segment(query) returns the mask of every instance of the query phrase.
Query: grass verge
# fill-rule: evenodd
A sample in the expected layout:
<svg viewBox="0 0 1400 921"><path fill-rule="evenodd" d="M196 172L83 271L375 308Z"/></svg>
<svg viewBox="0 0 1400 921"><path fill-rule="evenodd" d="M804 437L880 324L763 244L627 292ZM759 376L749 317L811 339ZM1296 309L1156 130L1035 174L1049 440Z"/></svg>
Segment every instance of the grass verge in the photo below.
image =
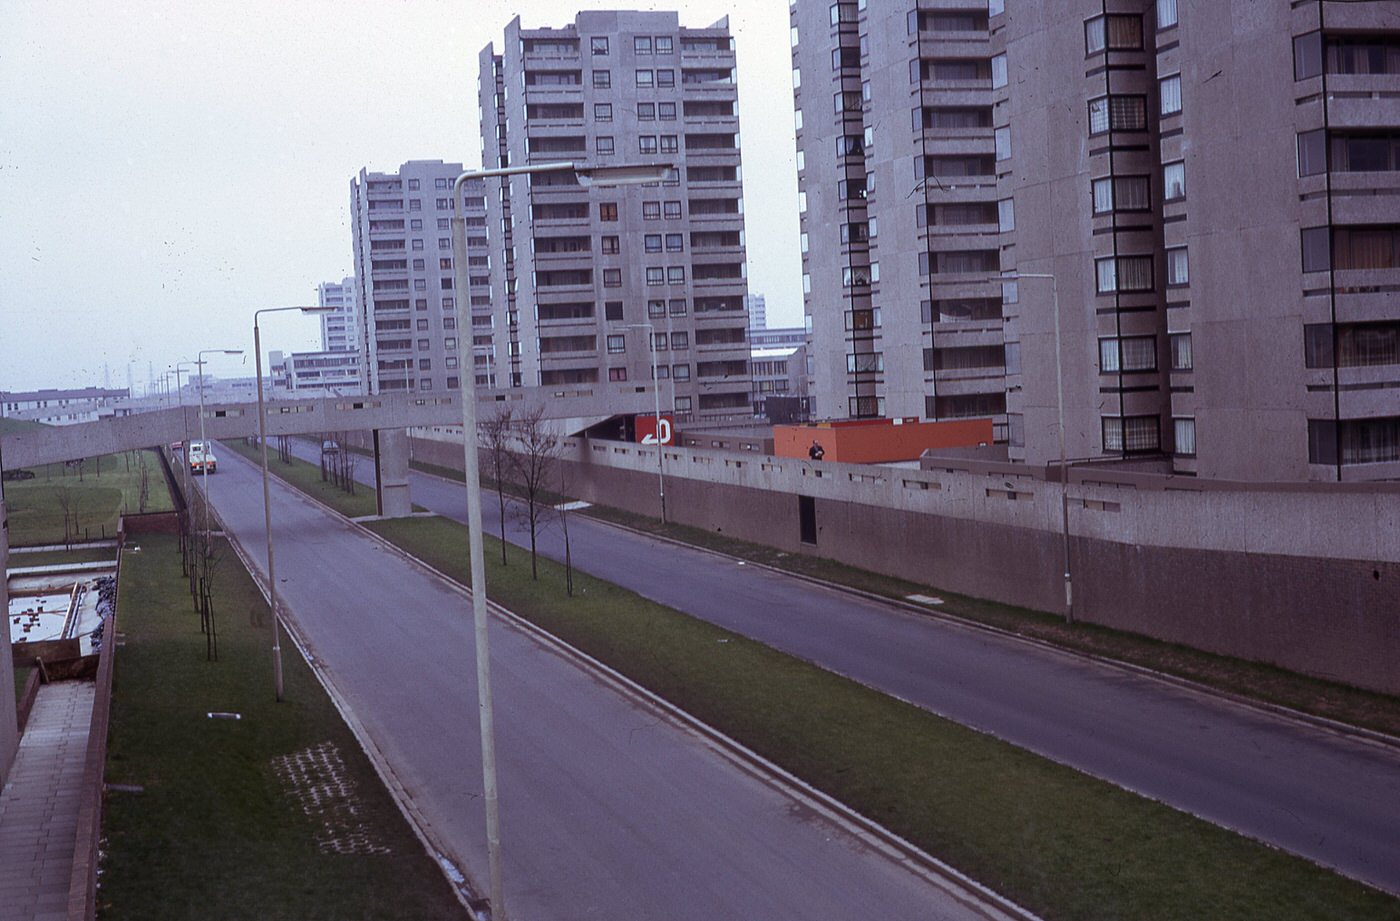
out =
<svg viewBox="0 0 1400 921"><path fill-rule="evenodd" d="M32 479L7 482L5 486L13 545L61 544L65 541L64 504L76 521L75 541L115 536L120 515L130 512L169 510L172 506L158 459L153 451L133 451L85 459L81 466L58 463L29 468L35 475ZM146 479L147 496L143 505L141 494L143 468Z"/></svg>
<svg viewBox="0 0 1400 921"><path fill-rule="evenodd" d="M288 461L280 460L270 444L269 449L269 472L283 479L305 493L348 517L371 516L377 514L377 503L373 488L356 483L356 493L352 496L330 481L321 479L321 466L293 457ZM222 441L222 445L238 453L256 464L261 465L261 450L258 446L247 444L240 440ZM362 459L356 463L364 464Z"/></svg>
<svg viewBox="0 0 1400 921"><path fill-rule="evenodd" d="M928 713L756 642L652 602L616 586L576 573L576 597L564 595L562 566L541 559L539 582L530 580L527 551L511 547L508 565L502 568L494 539L486 554L491 597L977 879L1049 919L1211 919L1400 918L1400 901L1309 863ZM461 581L467 582L465 528L439 517L374 522L369 526L407 551Z"/></svg>
<svg viewBox="0 0 1400 921"><path fill-rule="evenodd" d="M30 666L24 666L16 665L13 670L15 698L17 702L22 699L24 690L30 674L34 669Z"/></svg>
<svg viewBox="0 0 1400 921"><path fill-rule="evenodd" d="M913 594L932 595L944 600L937 613L972 621L1067 649L1158 671L1261 702L1270 703L1355 726L1400 736L1400 699L1274 667L1082 622L1068 625L1057 615L952 593L940 588L859 569L815 555L797 554L680 524L660 522L656 518L595 504L579 514L796 574L900 601ZM458 470L414 462L415 470L461 482L464 475ZM566 501L564 496L543 496L547 502ZM508 483L506 493L518 495L519 489ZM483 481L483 487L495 490L495 482Z"/></svg>
<svg viewBox="0 0 1400 921"><path fill-rule="evenodd" d="M468 917L388 794L359 745L292 644L285 644L285 702L274 703L267 608L250 577L229 550L215 574L221 660L208 663L197 615L193 613L172 535L141 535L139 551L123 555L118 623L126 642L118 651L106 783L141 786L142 792L109 791L104 822L106 842L99 897L101 917L113 921L125 919L382 919L386 921ZM353 787L355 815L340 807L318 818L305 813L274 766L278 759L328 745L340 756L340 776ZM388 853L334 853L329 840L349 842L357 829ZM209 719L208 712L237 712L241 720Z"/></svg>

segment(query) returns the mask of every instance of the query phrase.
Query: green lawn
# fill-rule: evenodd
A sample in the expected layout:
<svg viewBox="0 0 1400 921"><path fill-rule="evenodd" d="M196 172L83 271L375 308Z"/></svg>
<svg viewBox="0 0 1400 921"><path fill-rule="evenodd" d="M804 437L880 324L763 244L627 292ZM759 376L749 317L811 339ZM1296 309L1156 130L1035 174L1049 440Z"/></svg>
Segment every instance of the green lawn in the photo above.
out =
<svg viewBox="0 0 1400 921"><path fill-rule="evenodd" d="M373 488L356 483L354 495L349 494L329 480L322 479L320 466L294 457L288 463L278 459L275 442L269 441L269 471L309 495L348 517L371 516L377 514L377 502ZM246 444L240 439L221 442L227 448L233 450L257 464L261 465L261 451L258 446ZM357 456L357 471L372 469L372 462Z"/></svg>
<svg viewBox="0 0 1400 921"><path fill-rule="evenodd" d="M81 467L59 463L30 468L35 475L33 479L6 482L5 489L13 545L59 544L64 542L64 500L76 516L77 526L74 541L115 537L120 515L130 512L169 510L172 506L159 461L154 451L135 451L86 459ZM144 460L148 492L144 510L141 503L140 488Z"/></svg>
<svg viewBox="0 0 1400 921"><path fill-rule="evenodd" d="M5 417L0 417L0 435L17 434L47 427L42 423L34 421L17 419Z"/></svg>
<svg viewBox="0 0 1400 921"><path fill-rule="evenodd" d="M1400 901L1308 863L971 730L730 632L643 599L615 586L576 573L576 598L564 596L562 566L542 559L540 582L530 580L527 552L512 548L509 566L502 567L494 540L485 552L492 598L595 657L982 882L1049 919L1247 919L1400 918ZM404 549L466 583L465 528L440 518L376 521L371 527Z"/></svg>
<svg viewBox="0 0 1400 921"><path fill-rule="evenodd" d="M118 553L114 547L100 548L88 548L76 547L70 551L63 550L11 553L9 560L9 568L18 568L105 561L114 561Z"/></svg>
<svg viewBox="0 0 1400 921"><path fill-rule="evenodd" d="M144 787L142 792L109 791L106 804L99 916L108 921L247 919L298 921L464 919L468 917L392 801L348 728L290 641L284 640L286 701L274 703L267 606L235 556L228 552L217 568L215 598L221 660L206 662L205 643L183 579L173 535L142 535L134 543L141 548L123 556L117 626L126 639L117 656L106 783ZM320 821L306 815L277 772L280 758L316 752L337 753L355 797ZM389 853L333 853L318 845L318 834L346 842L357 829ZM239 713L242 720L209 719L210 711Z"/></svg>

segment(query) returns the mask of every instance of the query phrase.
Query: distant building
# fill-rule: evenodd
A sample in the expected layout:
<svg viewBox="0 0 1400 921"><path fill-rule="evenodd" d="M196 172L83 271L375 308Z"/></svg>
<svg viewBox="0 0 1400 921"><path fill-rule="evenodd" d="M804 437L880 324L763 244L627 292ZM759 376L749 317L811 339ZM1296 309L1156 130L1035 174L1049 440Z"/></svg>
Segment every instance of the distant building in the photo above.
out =
<svg viewBox="0 0 1400 921"><path fill-rule="evenodd" d="M360 323L357 308L355 280L353 276L345 278L340 282L324 282L317 287L318 306L337 308L333 312L320 315L322 346L322 352L354 351L361 347Z"/></svg>
<svg viewBox="0 0 1400 921"><path fill-rule="evenodd" d="M766 311L766 303L764 294L746 294L746 307L749 318L749 329L754 330L761 330L767 328Z"/></svg>
<svg viewBox="0 0 1400 921"><path fill-rule="evenodd" d="M804 328L750 329L751 364L753 379L753 407L756 414L765 415L772 419L777 415L783 421L795 421L807 418L810 409L808 389L806 335Z"/></svg>
<svg viewBox="0 0 1400 921"><path fill-rule="evenodd" d="M651 380L654 348L659 378L671 380L680 421L722 420L752 413L745 298L747 288L734 47L726 19L705 28L681 27L676 12L583 12L562 28L523 28L518 17L508 23L499 52L490 44L480 53L480 99L483 163L493 168L573 159L595 164L674 164L676 177L656 184L606 188L585 186L565 172L491 179L489 196L495 328L509 367L501 386L563 385Z"/></svg>
<svg viewBox="0 0 1400 921"><path fill-rule="evenodd" d="M46 389L35 391L0 391L0 416L52 425L66 425L92 421L111 414L114 402L130 397L127 389L84 388L71 390Z"/></svg>
<svg viewBox="0 0 1400 921"><path fill-rule="evenodd" d="M361 374L369 392L432 392L456 390L460 385L458 336L470 335L477 382L485 386L495 386L495 347L483 183L473 183L463 191L471 276L472 330L458 330L451 227L453 183L463 170L461 163L421 160L404 163L395 174L363 171L351 183L356 308L363 346L360 350Z"/></svg>
<svg viewBox="0 0 1400 921"><path fill-rule="evenodd" d="M770 348L795 347L804 345L806 341L806 333L803 327L790 327L792 328L751 329L749 335L751 349Z"/></svg>
<svg viewBox="0 0 1400 921"><path fill-rule="evenodd" d="M297 353L269 352L269 367L274 395L303 397L325 395L349 395L363 393L360 377L360 352L344 350Z"/></svg>

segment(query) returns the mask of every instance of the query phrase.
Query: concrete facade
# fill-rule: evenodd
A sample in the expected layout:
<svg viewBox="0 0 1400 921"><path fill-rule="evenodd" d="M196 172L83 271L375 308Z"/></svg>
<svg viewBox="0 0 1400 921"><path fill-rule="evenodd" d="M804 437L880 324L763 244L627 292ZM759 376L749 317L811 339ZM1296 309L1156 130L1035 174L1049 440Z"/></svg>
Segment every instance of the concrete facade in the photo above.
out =
<svg viewBox="0 0 1400 921"><path fill-rule="evenodd" d="M953 0L931 4L797 1L791 5L807 313L811 321L815 411L824 416L981 414L1002 420L1010 457L1036 466L1059 456L1061 402L1065 450L1070 459L1151 458L1175 473L1260 482L1400 478L1400 225L1400 146L1400 28L1387 1L1257 4L1246 0Z"/></svg>
<svg viewBox="0 0 1400 921"><path fill-rule="evenodd" d="M489 297L485 213L481 183L466 186L462 204L452 202L452 185L463 170L462 164L439 161L407 161L394 174L363 171L351 182L352 239L355 267L355 303L363 339L361 374L369 393L440 393L459 389L462 372L459 368L457 319L450 221L456 207L465 207L473 297ZM494 348L490 326L472 330L474 354L487 357L486 386L490 386L490 357Z"/></svg>
<svg viewBox="0 0 1400 921"><path fill-rule="evenodd" d="M500 51L490 44L479 54L482 162L490 168L573 160L591 165L669 164L678 168L675 178L658 184L610 188L584 187L568 172L490 179L489 226L504 231L492 239L492 324L507 341L508 373L498 386L558 385L650 380L653 348L660 377L673 382L675 411L682 420L722 420L752 414L745 310L746 268L734 46L725 20L706 28L681 27L674 12L583 12L562 28L526 29L517 18L507 25Z"/></svg>
<svg viewBox="0 0 1400 921"><path fill-rule="evenodd" d="M268 363L272 386L272 395L279 397L291 393L302 395L354 395L362 392L361 378L362 361L358 350L341 350L284 354L275 350L268 353Z"/></svg>

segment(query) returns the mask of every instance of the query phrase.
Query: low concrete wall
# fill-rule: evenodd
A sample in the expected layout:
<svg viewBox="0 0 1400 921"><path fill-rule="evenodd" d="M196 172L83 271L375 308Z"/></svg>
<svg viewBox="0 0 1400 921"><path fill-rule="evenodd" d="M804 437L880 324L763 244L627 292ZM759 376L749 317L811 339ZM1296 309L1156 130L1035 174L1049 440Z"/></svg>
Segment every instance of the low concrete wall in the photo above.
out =
<svg viewBox="0 0 1400 921"><path fill-rule="evenodd" d="M1395 484L1248 486L1072 467L1069 487L1069 530L1078 619L1389 693L1400 693L1400 488ZM793 552L809 554L964 594L1045 611L1062 611L1061 484L1023 466L988 465L988 469L902 469L801 461L770 456L667 447L667 511L671 520ZM565 450L569 492L579 498L648 515L657 514L656 448L623 443L571 440ZM460 444L416 437L413 459L461 470ZM800 541L799 496L812 497L818 530L815 545Z"/></svg>

